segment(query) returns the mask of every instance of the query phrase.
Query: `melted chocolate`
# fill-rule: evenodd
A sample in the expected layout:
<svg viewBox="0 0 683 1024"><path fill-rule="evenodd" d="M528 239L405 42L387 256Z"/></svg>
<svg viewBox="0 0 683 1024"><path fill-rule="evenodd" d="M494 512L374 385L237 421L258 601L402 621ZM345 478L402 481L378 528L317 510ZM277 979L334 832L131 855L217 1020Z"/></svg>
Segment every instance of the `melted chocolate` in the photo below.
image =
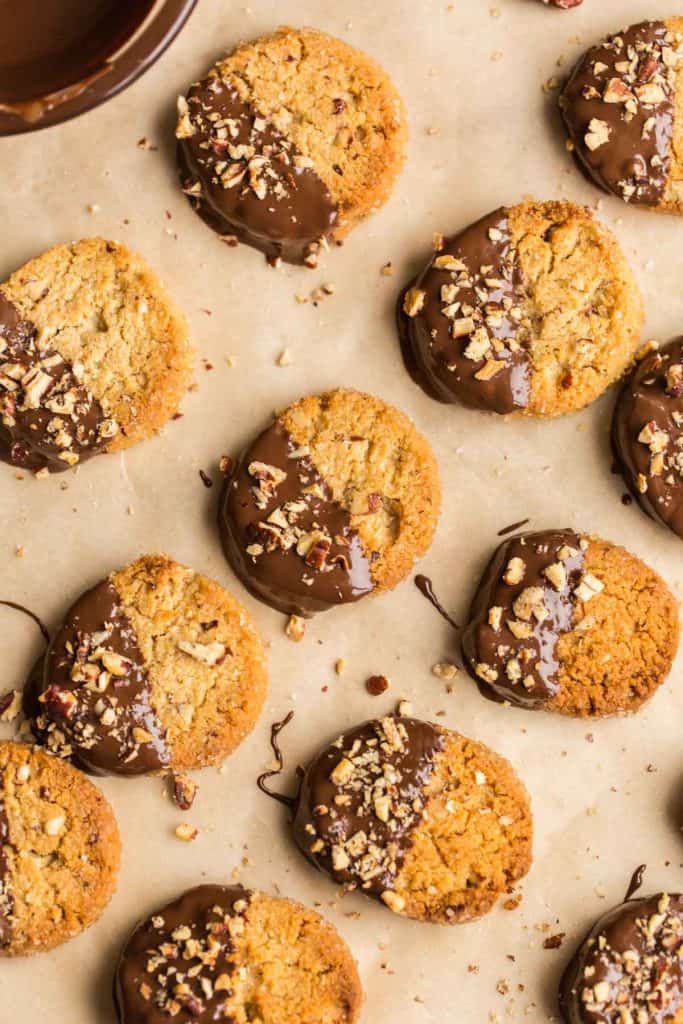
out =
<svg viewBox="0 0 683 1024"><path fill-rule="evenodd" d="M640 864L634 871L629 883L624 899L625 903L631 900L634 895L639 891L643 884L644 876L647 869L647 864Z"/></svg>
<svg viewBox="0 0 683 1024"><path fill-rule="evenodd" d="M41 343L35 324L22 319L16 307L0 292L0 459L23 469L38 470L48 467L51 472L60 472L105 450L107 437L112 437L116 427L114 421L105 419L101 406L78 380L72 367L48 343Z"/></svg>
<svg viewBox="0 0 683 1024"><path fill-rule="evenodd" d="M283 720L272 724L271 729L270 743L277 763L277 768L266 771L257 778L257 786L265 795L289 808L293 807L296 803L296 799L270 790L267 785L268 780L281 774L284 768L284 758L279 743L279 735L294 717L294 711L290 711Z"/></svg>
<svg viewBox="0 0 683 1024"><path fill-rule="evenodd" d="M240 240L265 253L272 260L281 258L289 262L315 265L317 252L336 224L338 210L326 186L313 169L311 161L303 157L289 140L240 97L235 84L223 80L215 70L205 81L191 88L186 101L180 100L178 161L183 186L197 212L217 233L233 244Z"/></svg>
<svg viewBox="0 0 683 1024"><path fill-rule="evenodd" d="M656 205L664 199L670 165L673 128L675 72L667 63L672 54L672 39L664 22L650 21L633 26L590 49L578 63L567 84L560 101L562 112L576 155L591 178L604 189L633 204Z"/></svg>
<svg viewBox="0 0 683 1024"><path fill-rule="evenodd" d="M11 922L13 907L12 897L9 888L9 862L4 848L9 842L9 822L4 806L3 791L3 773L0 771L0 949L8 946L11 940L12 926Z"/></svg>
<svg viewBox="0 0 683 1024"><path fill-rule="evenodd" d="M359 888L377 899L392 888L411 842L411 833L420 820L426 803L425 789L433 773L436 758L444 745L443 735L436 726L413 719L392 717L368 722L345 734L321 753L308 765L301 779L293 828L295 840L306 857L317 867L348 888Z"/></svg>
<svg viewBox="0 0 683 1024"><path fill-rule="evenodd" d="M82 767L93 772L132 776L157 771L168 765L169 757L162 728L151 705L149 679L133 627L121 606L119 595L110 581L105 580L83 595L70 610L42 660L35 669L27 688L26 711L40 742L57 755L71 758Z"/></svg>
<svg viewBox="0 0 683 1024"><path fill-rule="evenodd" d="M219 526L225 554L237 575L255 596L284 613L308 615L342 603L358 600L373 589L370 562L363 550L360 538L351 525L349 513L332 498L331 491L314 466L307 449L297 447L287 432L277 421L253 443L231 476L226 479L219 509Z"/></svg>
<svg viewBox="0 0 683 1024"><path fill-rule="evenodd" d="M48 629L37 615L29 609L18 603L4 600L0 600L0 606L8 607L24 614L31 619L38 627L46 643L50 644L50 637Z"/></svg>
<svg viewBox="0 0 683 1024"><path fill-rule="evenodd" d="M574 590L581 576L585 557L579 536L568 530L524 534L505 541L495 552L481 580L470 611L469 622L463 634L462 647L465 663L483 695L495 700L505 700L521 707L536 707L547 703L559 690L556 648L560 636L571 629L575 604ZM522 574L520 579L514 571L517 567ZM553 577L553 583L546 573L547 569Z"/></svg>
<svg viewBox="0 0 683 1024"><path fill-rule="evenodd" d="M460 628L458 624L448 613L435 594L433 587L433 581L428 577L422 574L417 574L413 580L417 588L441 616L457 632Z"/></svg>
<svg viewBox="0 0 683 1024"><path fill-rule="evenodd" d="M683 895L658 895L624 903L600 919L579 948L563 976L560 991L560 1007L565 1024L620 1024L629 1019L635 1024L672 1024L683 1006Z"/></svg>
<svg viewBox="0 0 683 1024"><path fill-rule="evenodd" d="M661 522L683 539L683 337L679 337L661 350L653 353L641 360L623 387L615 409L612 427L612 442L616 460L627 484L645 512Z"/></svg>
<svg viewBox="0 0 683 1024"><path fill-rule="evenodd" d="M414 380L433 398L448 403L459 401L471 407L506 414L525 407L529 399L529 370L527 353L516 338L522 314L518 302L521 279L510 236L507 211L499 209L444 242L443 247L410 287L401 294L398 309L398 328L405 364ZM408 314L414 301L413 315Z"/></svg>
<svg viewBox="0 0 683 1024"><path fill-rule="evenodd" d="M118 965L115 982L115 1001L119 1024L167 1024L170 1019L176 1024L207 1024L218 1021L235 1024L233 1017L228 1015L228 1006L233 993L230 979L235 971L233 934L238 934L248 910L251 894L240 886L203 885L189 891L140 924L127 942Z"/></svg>

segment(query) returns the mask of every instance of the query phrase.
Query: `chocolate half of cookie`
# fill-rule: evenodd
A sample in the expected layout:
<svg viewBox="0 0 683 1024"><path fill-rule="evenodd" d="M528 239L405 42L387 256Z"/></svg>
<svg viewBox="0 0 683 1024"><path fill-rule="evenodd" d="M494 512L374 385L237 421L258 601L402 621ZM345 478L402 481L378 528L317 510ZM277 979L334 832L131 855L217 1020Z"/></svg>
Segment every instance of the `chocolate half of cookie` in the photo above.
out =
<svg viewBox="0 0 683 1024"><path fill-rule="evenodd" d="M683 1009L683 898L680 894L661 893L650 897L628 901L614 909L598 921L575 954L562 979L560 991L560 1007L565 1024L674 1024L680 1020Z"/></svg>
<svg viewBox="0 0 683 1024"><path fill-rule="evenodd" d="M612 427L612 441L615 457L629 487L645 511L683 539L683 338L677 338L662 349L651 353L641 360L625 383L615 408Z"/></svg>

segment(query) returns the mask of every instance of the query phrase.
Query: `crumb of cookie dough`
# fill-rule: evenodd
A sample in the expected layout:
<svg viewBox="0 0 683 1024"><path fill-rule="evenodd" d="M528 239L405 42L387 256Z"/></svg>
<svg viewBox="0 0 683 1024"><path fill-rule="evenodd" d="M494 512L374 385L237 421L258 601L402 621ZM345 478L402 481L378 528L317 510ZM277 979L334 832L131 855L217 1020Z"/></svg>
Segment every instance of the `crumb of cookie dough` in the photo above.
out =
<svg viewBox="0 0 683 1024"><path fill-rule="evenodd" d="M36 748L12 742L1 742L0 747L0 817L6 817L6 837L0 848L0 882L5 896L9 898L9 942L1 942L3 900L0 898L0 956L23 956L51 949L89 927L98 919L115 891L120 857L120 839L114 815L104 796L81 772ZM1 870L4 858L7 870Z"/></svg>

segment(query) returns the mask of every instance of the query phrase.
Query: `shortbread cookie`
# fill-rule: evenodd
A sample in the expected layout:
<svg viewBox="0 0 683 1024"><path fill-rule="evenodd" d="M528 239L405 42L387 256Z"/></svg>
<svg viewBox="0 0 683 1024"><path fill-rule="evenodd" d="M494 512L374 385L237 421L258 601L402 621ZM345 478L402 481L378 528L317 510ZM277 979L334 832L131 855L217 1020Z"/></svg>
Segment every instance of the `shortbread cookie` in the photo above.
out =
<svg viewBox="0 0 683 1024"><path fill-rule="evenodd" d="M391 716L359 726L342 736L311 762L301 780L294 821L294 837L305 856L339 883L380 900L397 914L432 923L461 923L483 915L526 874L531 864L532 822L527 792L508 762L482 744L441 727L409 718Z"/></svg>
<svg viewBox="0 0 683 1024"><path fill-rule="evenodd" d="M214 581L161 555L142 557L89 590L72 606L32 679L27 705L36 735L49 751L97 772L135 775L167 769L197 768L219 762L237 747L254 726L266 693L266 671L262 643L246 610Z"/></svg>
<svg viewBox="0 0 683 1024"><path fill-rule="evenodd" d="M154 435L174 414L191 378L191 353L185 320L147 264L123 245L95 238L56 247L21 267L0 288L0 458L22 469L62 471L99 453L120 451Z"/></svg>
<svg viewBox="0 0 683 1024"><path fill-rule="evenodd" d="M634 355L644 317L640 292L615 237L587 209L568 202L527 203L498 210L442 242L426 268L399 297L398 326L406 366L417 383L432 397L502 414L517 412L548 418L577 410L593 401L626 370Z"/></svg>
<svg viewBox="0 0 683 1024"><path fill-rule="evenodd" d="M235 572L255 596L285 613L309 614L396 586L430 545L441 505L438 467L428 444L405 415L375 397L347 389L302 399L286 410L253 442L226 482L220 505L219 519L224 551Z"/></svg>
<svg viewBox="0 0 683 1024"><path fill-rule="evenodd" d="M683 214L683 77L683 17L673 17L662 21L647 21L623 30L590 49L578 62L560 98L560 106L575 154L588 175L602 188L629 203Z"/></svg>
<svg viewBox="0 0 683 1024"><path fill-rule="evenodd" d="M624 549L598 538L582 536L568 529L524 534L507 539L496 551L479 584L461 644L467 668L485 696L525 708L542 708L575 716L603 716L638 711L667 677L677 650L679 634L677 603L663 580L644 563Z"/></svg>
<svg viewBox="0 0 683 1024"><path fill-rule="evenodd" d="M683 337L676 339L662 349L651 353L642 359L624 385L615 409L612 428L613 449L620 468L629 487L645 511L683 538Z"/></svg>
<svg viewBox="0 0 683 1024"><path fill-rule="evenodd" d="M402 100L385 72L371 58L338 40L313 29L283 28L273 34L242 45L210 71L208 77L179 99L178 154L182 185L199 215L230 245L242 241L264 252L271 259L317 266L319 250L331 239L341 239L356 223L387 201L402 166L407 132Z"/></svg>
<svg viewBox="0 0 683 1024"><path fill-rule="evenodd" d="M683 944L683 895L661 893L653 896L625 902L608 913L598 921L575 954L562 979L560 991L560 1008L566 1024L683 1024L683 973L681 959Z"/></svg>
<svg viewBox="0 0 683 1024"><path fill-rule="evenodd" d="M115 891L120 857L120 839L112 809L101 793L81 772L34 747L10 742L0 742L0 956L23 956L50 949L66 941L92 925L100 916Z"/></svg>
<svg viewBox="0 0 683 1024"><path fill-rule="evenodd" d="M173 1019L181 1023L208 1024L218 1021L248 1024L356 1024L363 996L354 958L336 931L321 916L294 902L235 886L203 885L189 891L142 922L133 933L121 955L115 982L115 1000L119 1024L154 1024Z"/></svg>

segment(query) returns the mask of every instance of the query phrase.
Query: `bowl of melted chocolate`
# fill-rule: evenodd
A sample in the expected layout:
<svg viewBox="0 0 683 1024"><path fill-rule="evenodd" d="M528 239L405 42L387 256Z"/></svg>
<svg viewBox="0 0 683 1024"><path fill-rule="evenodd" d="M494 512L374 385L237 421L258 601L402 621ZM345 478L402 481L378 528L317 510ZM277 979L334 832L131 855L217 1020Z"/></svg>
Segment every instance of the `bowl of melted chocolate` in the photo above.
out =
<svg viewBox="0 0 683 1024"><path fill-rule="evenodd" d="M10 135L33 130L63 122L104 102L130 84L155 62L176 36L195 7L197 0L0 0L0 135Z"/></svg>

